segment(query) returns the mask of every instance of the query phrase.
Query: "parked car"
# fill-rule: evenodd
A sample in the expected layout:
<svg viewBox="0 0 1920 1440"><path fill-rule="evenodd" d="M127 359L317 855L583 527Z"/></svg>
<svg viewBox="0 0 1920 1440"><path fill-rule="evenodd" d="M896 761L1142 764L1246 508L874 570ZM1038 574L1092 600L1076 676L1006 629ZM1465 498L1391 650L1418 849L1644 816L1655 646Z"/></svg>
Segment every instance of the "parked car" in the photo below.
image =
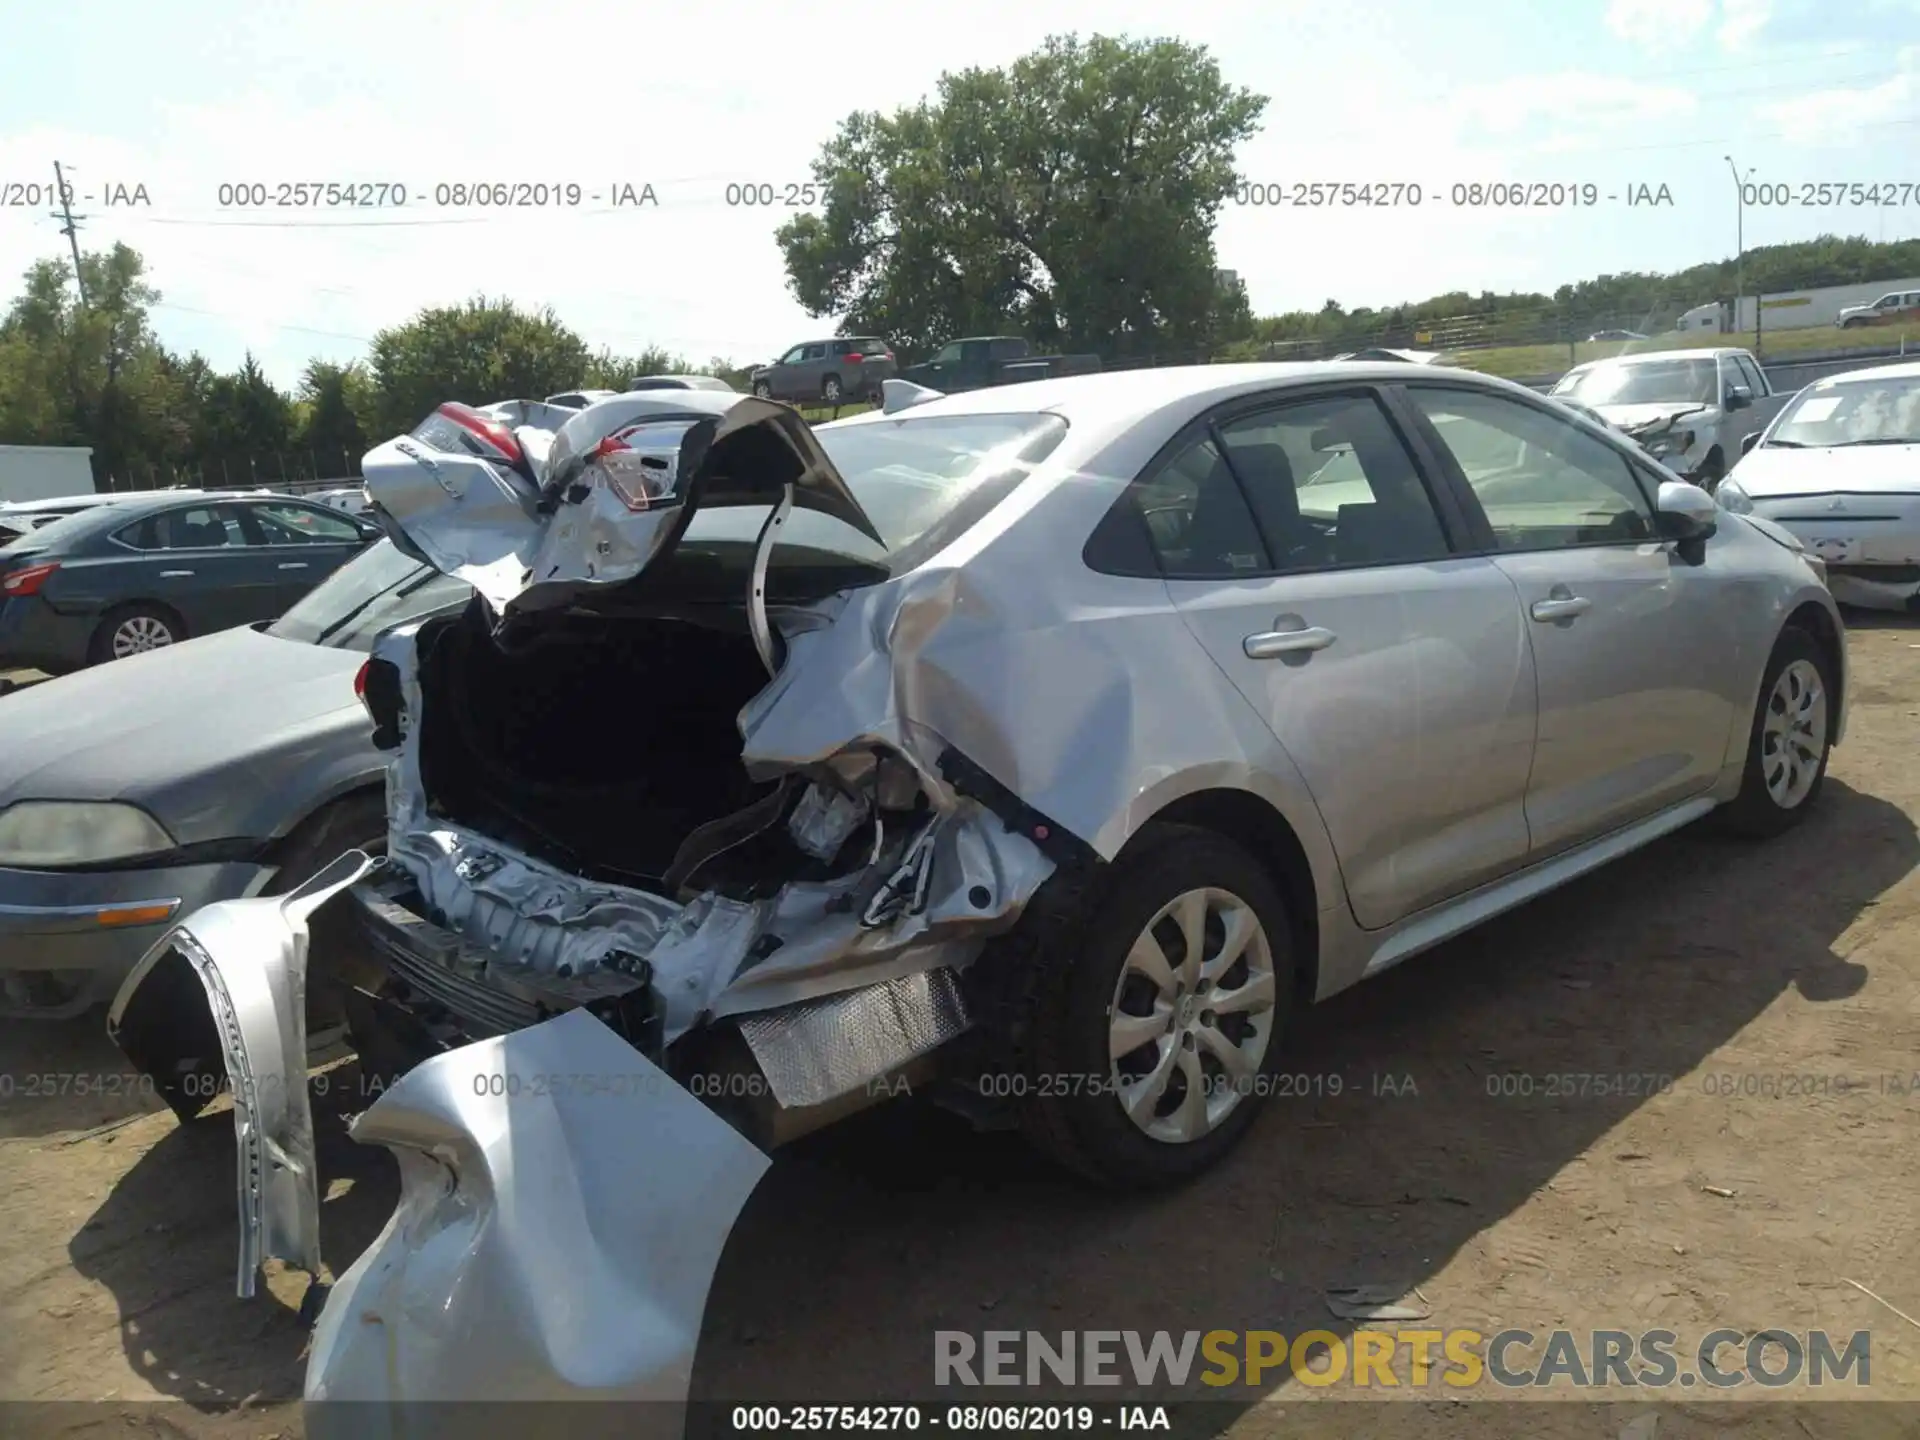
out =
<svg viewBox="0 0 1920 1440"><path fill-rule="evenodd" d="M946 343L929 362L904 368L899 377L915 384L948 393L1096 372L1102 368L1098 355L1035 355L1029 342L1018 336L967 337Z"/></svg>
<svg viewBox="0 0 1920 1440"><path fill-rule="evenodd" d="M320 504L350 515L366 515L370 510L371 506L363 485L349 484L330 488L305 492L303 498L310 502Z"/></svg>
<svg viewBox="0 0 1920 1440"><path fill-rule="evenodd" d="M1385 347L1373 347L1335 356L1335 360L1346 361L1379 362L1383 361L1416 364L1433 364L1442 363L1446 357L1442 353Z"/></svg>
<svg viewBox="0 0 1920 1440"><path fill-rule="evenodd" d="M230 629L22 691L0 703L0 1018L66 1018L107 1001L166 924L216 901L291 889L346 848L380 844L385 826L381 786L386 759L374 746L352 682L376 633L388 626L466 603L469 588L381 543L341 568L275 622Z"/></svg>
<svg viewBox="0 0 1920 1440"><path fill-rule="evenodd" d="M1775 393L1766 374L1748 350L1720 349L1648 352L1591 362L1573 368L1552 387L1553 397L1581 400L1624 430L1667 467L1711 491L1739 459L1746 436L1762 430L1790 397Z"/></svg>
<svg viewBox="0 0 1920 1440"><path fill-rule="evenodd" d="M799 403L822 403L835 406L849 399L866 399L878 403L882 383L900 372L890 343L876 337L839 337L796 345L772 364L752 370L749 379L753 395Z"/></svg>
<svg viewBox="0 0 1920 1440"><path fill-rule="evenodd" d="M274 618L381 535L373 523L297 499L254 495L221 495L152 491L64 518L0 547L0 668L30 668L58 674L171 644L193 636Z"/></svg>
<svg viewBox="0 0 1920 1440"><path fill-rule="evenodd" d="M1304 1008L1699 818L1762 836L1792 827L1817 800L1848 692L1845 630L1816 568L1784 530L1731 514L1636 450L1517 384L1436 366L1317 364L1148 369L937 398L816 428L779 403L717 394L626 395L569 417L536 463L503 413L459 416L476 453L434 421L366 457L368 489L401 542L477 588L467 612L387 632L362 683L377 742L391 754L387 859L345 854L288 903L240 901L183 921L121 987L108 1022L128 1057L185 1114L201 1104L178 1076L231 1074L243 1164L241 1190L243 1291L264 1253L318 1274L318 1183L300 1066L307 916L354 915L378 981L348 992L353 1043L391 1083L352 1132L401 1153L401 1214L326 1297L307 1364L308 1397L351 1401L683 1394L711 1267L772 1146L894 1092L903 1077L975 1115L1002 1107L1047 1155L1108 1185L1156 1185L1204 1170L1238 1142L1292 1052L1288 1024ZM627 1334L639 1304L669 1344L622 1348L580 1380L562 1336ZM500 1277L592 1273L565 1309L500 1302ZM432 1337L483 1334L478 1350Z"/></svg>
<svg viewBox="0 0 1920 1440"><path fill-rule="evenodd" d="M1719 500L1728 510L1773 521L1795 534L1825 564L1836 600L1864 607L1920 611L1920 363L1910 362L1848 372L1815 382L1798 393L1763 434L1752 437L1749 454L1719 490Z"/></svg>
<svg viewBox="0 0 1920 1440"><path fill-rule="evenodd" d="M1639 332L1623 329L1604 329L1590 334L1587 338L1588 343L1636 342L1647 340L1648 336Z"/></svg>
<svg viewBox="0 0 1920 1440"><path fill-rule="evenodd" d="M728 382L716 376L701 374L662 374L636 377L630 380L627 389L628 393L660 389L702 389L738 394Z"/></svg>
<svg viewBox="0 0 1920 1440"><path fill-rule="evenodd" d="M1920 291L1888 292L1870 304L1845 307L1839 312L1838 321L1841 328L1855 328L1920 321Z"/></svg>
<svg viewBox="0 0 1920 1440"><path fill-rule="evenodd" d="M8 544L25 534L72 515L126 499L130 491L66 496L0 504L0 545Z"/></svg>

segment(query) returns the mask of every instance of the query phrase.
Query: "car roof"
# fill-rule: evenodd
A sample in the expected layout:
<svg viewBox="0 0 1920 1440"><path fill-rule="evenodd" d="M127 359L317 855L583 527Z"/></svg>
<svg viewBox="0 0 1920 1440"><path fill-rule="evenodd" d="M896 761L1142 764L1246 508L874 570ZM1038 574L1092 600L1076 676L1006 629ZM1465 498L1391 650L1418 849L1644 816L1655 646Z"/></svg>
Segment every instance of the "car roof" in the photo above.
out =
<svg viewBox="0 0 1920 1440"><path fill-rule="evenodd" d="M1043 379L940 396L891 415L873 410L819 427L823 430L909 418L1048 411L1079 421L1100 420L1195 401L1203 408L1245 393L1329 380L1405 383L1414 377L1406 363L1374 361L1316 361L1226 364L1146 368ZM1419 380L1460 379L1525 396L1538 393L1500 378L1455 367L1425 365L1417 371Z"/></svg>
<svg viewBox="0 0 1920 1440"><path fill-rule="evenodd" d="M1920 379L1920 361L1908 361L1880 366L1872 366L1828 376L1810 383L1809 388L1821 387L1829 384L1854 382L1870 379Z"/></svg>
<svg viewBox="0 0 1920 1440"><path fill-rule="evenodd" d="M1671 361L1677 359L1715 359L1732 355L1747 355L1751 353L1740 347L1713 347L1694 349L1677 349L1639 352L1589 361L1572 368L1579 369L1602 365L1628 365L1654 361Z"/></svg>
<svg viewBox="0 0 1920 1440"><path fill-rule="evenodd" d="M85 507L114 502L125 497L121 494L105 493L94 493L42 498L10 502L0 502L0 514L20 514L76 507Z"/></svg>

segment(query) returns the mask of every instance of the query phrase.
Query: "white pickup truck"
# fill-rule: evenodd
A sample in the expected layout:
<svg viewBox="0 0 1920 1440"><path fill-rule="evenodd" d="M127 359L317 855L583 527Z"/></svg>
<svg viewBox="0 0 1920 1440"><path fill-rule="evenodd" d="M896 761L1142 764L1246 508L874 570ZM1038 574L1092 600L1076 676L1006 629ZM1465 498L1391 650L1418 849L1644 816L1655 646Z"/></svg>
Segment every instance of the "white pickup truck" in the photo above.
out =
<svg viewBox="0 0 1920 1440"><path fill-rule="evenodd" d="M1637 441L1670 470L1712 491L1741 455L1747 435L1762 431L1792 395L1775 393L1767 376L1751 353L1741 348L1646 352L1587 363L1570 370L1553 386L1552 395L1588 406Z"/></svg>

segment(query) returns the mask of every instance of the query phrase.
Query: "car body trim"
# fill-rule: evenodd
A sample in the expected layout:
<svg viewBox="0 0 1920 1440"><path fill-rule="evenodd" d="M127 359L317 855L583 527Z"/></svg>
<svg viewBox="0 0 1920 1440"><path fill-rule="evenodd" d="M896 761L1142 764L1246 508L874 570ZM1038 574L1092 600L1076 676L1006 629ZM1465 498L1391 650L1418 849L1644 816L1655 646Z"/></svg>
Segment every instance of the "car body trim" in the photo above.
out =
<svg viewBox="0 0 1920 1440"><path fill-rule="evenodd" d="M1486 921L1594 870L1708 814L1718 803L1710 796L1696 796L1571 850L1553 856L1396 926L1391 937L1377 948L1367 962L1360 978L1369 978Z"/></svg>
<svg viewBox="0 0 1920 1440"><path fill-rule="evenodd" d="M211 1008L232 1095L239 1164L238 1199L241 1230L236 1291L244 1299L256 1293L260 1264L275 1257L317 1276L320 1270L319 1203L311 1114L307 1093L306 976L308 920L315 910L381 863L356 849L341 856L286 896L219 901L198 911L160 937L130 972L109 1009L108 1032L146 1074L165 1068L141 1011L141 991L158 968L185 963L200 982ZM139 1032L143 1040L130 1050L126 1041Z"/></svg>
<svg viewBox="0 0 1920 1440"><path fill-rule="evenodd" d="M72 922L75 928L87 928L88 924L111 925L130 922L109 917L163 909L165 914L158 919L131 923L156 923L171 918L183 902L178 896L140 901L117 901L83 905L21 905L0 903L0 920L36 921L49 923Z"/></svg>

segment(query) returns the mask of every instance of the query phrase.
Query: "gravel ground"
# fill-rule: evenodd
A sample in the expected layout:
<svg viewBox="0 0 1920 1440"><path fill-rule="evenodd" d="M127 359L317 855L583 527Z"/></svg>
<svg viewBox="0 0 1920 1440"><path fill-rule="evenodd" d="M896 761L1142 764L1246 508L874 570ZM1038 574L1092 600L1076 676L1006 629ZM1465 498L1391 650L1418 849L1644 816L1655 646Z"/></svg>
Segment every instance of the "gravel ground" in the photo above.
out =
<svg viewBox="0 0 1920 1440"><path fill-rule="evenodd" d="M1920 769L1912 758L1920 701L1920 623L1855 617L1853 718L1819 809L1795 834L1756 848L1686 831L1339 998L1308 1018L1292 1069L1342 1093L1276 1101L1230 1161L1184 1192L1142 1200L1095 1196L1040 1167L1019 1144L901 1101L803 1143L778 1159L736 1227L711 1297L696 1370L695 1396L737 1402L929 1397L935 1329L1352 1329L1327 1311L1327 1287L1368 1282L1420 1289L1438 1327L1670 1329L1695 1340L1714 1328L1872 1331L1872 1396L1905 1406L1743 1406L1741 1436L1920 1434L1920 1322L1920 1269L1920 1089L1920 880ZM97 1018L65 1026L0 1025L0 1217L0 1400L115 1401L0 1419L0 1431L299 1436L299 1285L281 1275L251 1304L233 1299L233 1135L222 1119L187 1128L133 1097L24 1097L21 1076L123 1072ZM1447 1399L1346 1411L1355 1392L1268 1379L1207 1423L1243 1435L1599 1436L1651 1440L1644 1406ZM389 1157L354 1145L323 1110L324 1242L341 1268L383 1225L396 1191ZM1498 1094L1508 1076L1671 1076L1660 1094ZM1658 1436L1719 1435L1750 1388L1661 1410ZM1852 1090L1778 1077L1848 1077ZM162 1417L130 1402L178 1400Z"/></svg>

